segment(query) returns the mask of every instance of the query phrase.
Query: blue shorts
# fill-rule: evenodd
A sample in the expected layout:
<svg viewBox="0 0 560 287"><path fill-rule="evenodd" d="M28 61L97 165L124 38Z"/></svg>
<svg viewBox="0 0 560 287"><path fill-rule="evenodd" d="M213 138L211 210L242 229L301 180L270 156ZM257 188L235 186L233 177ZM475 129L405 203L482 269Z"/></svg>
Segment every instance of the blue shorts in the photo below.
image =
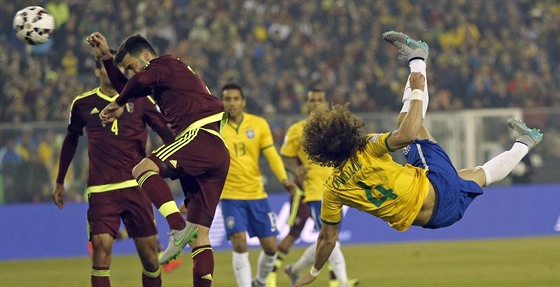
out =
<svg viewBox="0 0 560 287"><path fill-rule="evenodd" d="M483 190L478 184L473 181L461 179L448 156L439 144L426 140L416 140L403 150L404 155L410 164L417 167L428 169L427 176L435 190L436 199L434 211L430 220L424 227L434 229L449 226L461 219L465 211L472 201L479 195L483 194Z"/></svg>
<svg viewBox="0 0 560 287"><path fill-rule="evenodd" d="M305 204L308 206L312 218L314 223L314 227L316 231L320 230L322 225L321 216L321 201L310 201Z"/></svg>
<svg viewBox="0 0 560 287"><path fill-rule="evenodd" d="M223 199L220 201L226 232L228 238L235 233L247 231L250 237L264 238L278 235L275 214L272 212L267 199L253 200L241 200Z"/></svg>

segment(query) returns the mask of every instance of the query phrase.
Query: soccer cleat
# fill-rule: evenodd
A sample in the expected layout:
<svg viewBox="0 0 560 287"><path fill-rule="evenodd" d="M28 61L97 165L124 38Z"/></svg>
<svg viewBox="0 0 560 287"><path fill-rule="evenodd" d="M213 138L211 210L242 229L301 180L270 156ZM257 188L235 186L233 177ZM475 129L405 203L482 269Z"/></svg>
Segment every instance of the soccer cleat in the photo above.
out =
<svg viewBox="0 0 560 287"><path fill-rule="evenodd" d="M531 149L541 143L543 139L543 134L537 129L532 129L528 128L524 122L515 118L511 118L507 120L508 127L513 131L515 138L516 136L516 141L522 143L526 145Z"/></svg>
<svg viewBox="0 0 560 287"><path fill-rule="evenodd" d="M295 285L299 278L299 274L293 272L292 269L292 265L287 265L285 269L285 272L288 276L290 280L290 286L295 286Z"/></svg>
<svg viewBox="0 0 560 287"><path fill-rule="evenodd" d="M185 246L193 241L197 238L198 234L198 228L193 224L187 221L185 227L181 230L171 230L169 234L169 240L168 245L166 249L159 258L159 262L161 265L166 264L179 256Z"/></svg>
<svg viewBox="0 0 560 287"><path fill-rule="evenodd" d="M270 272L266 279L266 286L269 287L276 287L277 285L277 272L275 271L271 271L273 272Z"/></svg>
<svg viewBox="0 0 560 287"><path fill-rule="evenodd" d="M416 58L420 58L424 60L428 58L429 51L429 47L426 42L415 40L403 33L394 31L389 31L382 34L383 39L395 46L398 50L401 55L409 61Z"/></svg>
<svg viewBox="0 0 560 287"><path fill-rule="evenodd" d="M251 287L266 287L268 286L264 283L259 282L257 279L254 279L251 284Z"/></svg>
<svg viewBox="0 0 560 287"><path fill-rule="evenodd" d="M333 280L329 280L329 287L341 287L340 281L336 279L331 279ZM358 286L360 282L360 280L358 279L349 279L348 282L348 286L352 287L354 286Z"/></svg>

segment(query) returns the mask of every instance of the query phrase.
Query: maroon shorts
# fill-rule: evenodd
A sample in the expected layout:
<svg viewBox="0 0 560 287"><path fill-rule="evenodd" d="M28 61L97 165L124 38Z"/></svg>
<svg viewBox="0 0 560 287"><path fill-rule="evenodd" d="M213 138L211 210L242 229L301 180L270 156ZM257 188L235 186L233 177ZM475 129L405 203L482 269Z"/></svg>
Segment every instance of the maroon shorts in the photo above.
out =
<svg viewBox="0 0 560 287"><path fill-rule="evenodd" d="M294 238L298 238L300 235L307 221L307 220L311 215L308 206L304 202L305 197L302 197L300 201L299 206L297 211L294 225L290 228L289 234L293 236ZM293 202L293 196L290 196L290 202ZM290 207L290 211L293 207L294 208L291 204Z"/></svg>
<svg viewBox="0 0 560 287"><path fill-rule="evenodd" d="M157 231L154 220L154 215L151 203L147 196L137 187L128 188L105 192L97 193L91 193L88 200L89 208L87 213L87 217L89 225L89 232L90 238L94 235L106 233L110 234L114 238L116 238L120 225L121 218L130 237L146 237L156 235Z"/></svg>
<svg viewBox="0 0 560 287"><path fill-rule="evenodd" d="M172 143L163 146L154 151L148 157L157 164L160 170L160 175L165 178L179 179L185 196L185 205L187 209L187 221L209 227L211 226L229 169L230 157L229 152L222 139L203 130L199 130L196 136L189 138L188 134L178 138Z"/></svg>

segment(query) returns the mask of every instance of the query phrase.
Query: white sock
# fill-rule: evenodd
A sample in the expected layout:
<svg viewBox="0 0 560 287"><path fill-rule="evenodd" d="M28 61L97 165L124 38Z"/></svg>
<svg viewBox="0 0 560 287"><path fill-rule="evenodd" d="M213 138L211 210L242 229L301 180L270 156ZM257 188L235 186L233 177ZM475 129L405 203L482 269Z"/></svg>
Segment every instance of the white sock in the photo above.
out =
<svg viewBox="0 0 560 287"><path fill-rule="evenodd" d="M517 142L516 141L511 149L500 154L490 160L483 165L482 168L484 170L486 177L486 186L490 185L491 183L498 182L504 179L513 169L529 151L527 145Z"/></svg>
<svg viewBox="0 0 560 287"><path fill-rule="evenodd" d="M241 253L233 252L232 261L234 274L237 282L237 286L242 287L251 287L252 279L251 275L252 275L251 267L249 259L249 253L247 252Z"/></svg>
<svg viewBox="0 0 560 287"><path fill-rule="evenodd" d="M266 282L266 279L269 273L271 272L275 265L276 258L278 253L276 253L273 255L268 255L261 251L259 255L257 269L256 279L260 282Z"/></svg>
<svg viewBox="0 0 560 287"><path fill-rule="evenodd" d="M310 266L314 261L316 252L317 244L316 242L315 242L307 248L297 262L292 265L292 271L297 274L298 273Z"/></svg>
<svg viewBox="0 0 560 287"><path fill-rule="evenodd" d="M427 111L429 100L429 95L428 90L426 69L426 65L425 61L418 59L409 62L409 65L411 72L420 72L425 78L425 84L423 98L423 102L422 117L425 118ZM412 91L410 87L410 76L409 76L404 90L403 97L403 106L400 113L405 113L409 111L410 107L410 95Z"/></svg>
<svg viewBox="0 0 560 287"><path fill-rule="evenodd" d="M343 287L347 286L348 282L346 266L344 257L340 247L340 242L339 244L338 240L328 260L331 265L333 269L333 271L337 279L340 283L340 286Z"/></svg>

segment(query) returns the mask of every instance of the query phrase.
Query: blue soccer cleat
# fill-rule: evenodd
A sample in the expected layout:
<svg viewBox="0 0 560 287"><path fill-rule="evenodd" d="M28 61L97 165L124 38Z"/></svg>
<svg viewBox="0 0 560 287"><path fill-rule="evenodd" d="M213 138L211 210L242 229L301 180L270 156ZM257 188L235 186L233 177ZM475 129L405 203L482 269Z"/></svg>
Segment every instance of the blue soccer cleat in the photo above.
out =
<svg viewBox="0 0 560 287"><path fill-rule="evenodd" d="M413 59L419 58L425 61L428 57L429 51L429 47L426 42L415 40L403 33L394 31L389 31L382 34L383 39L395 46L398 50L402 56L402 58L405 58L409 61Z"/></svg>
<svg viewBox="0 0 560 287"><path fill-rule="evenodd" d="M513 132L516 138L516 141L522 143L526 145L531 149L541 143L543 139L543 134L537 129L531 129L522 121L515 118L511 118L506 121L508 125Z"/></svg>

